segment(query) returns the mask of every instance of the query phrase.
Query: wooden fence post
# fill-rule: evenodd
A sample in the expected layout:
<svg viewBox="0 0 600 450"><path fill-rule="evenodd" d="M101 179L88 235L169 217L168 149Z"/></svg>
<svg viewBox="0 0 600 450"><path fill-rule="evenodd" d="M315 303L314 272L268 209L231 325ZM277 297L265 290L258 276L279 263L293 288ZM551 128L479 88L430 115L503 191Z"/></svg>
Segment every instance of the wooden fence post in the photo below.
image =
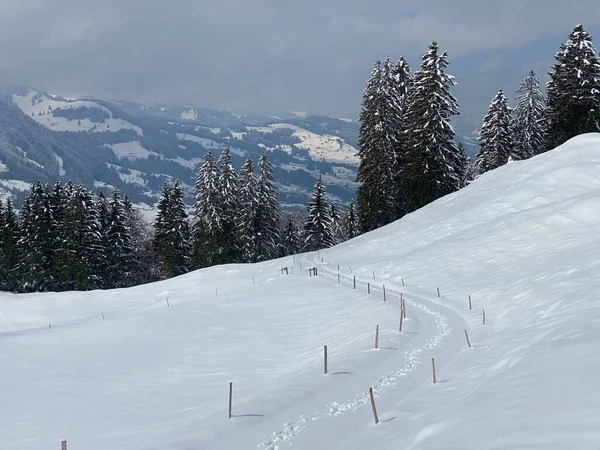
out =
<svg viewBox="0 0 600 450"><path fill-rule="evenodd" d="M403 317L404 317L403 305L401 305L400 318L399 328L399 332L402 332Z"/></svg>
<svg viewBox="0 0 600 450"><path fill-rule="evenodd" d="M373 392L372 388L369 388L369 392L371 404L375 422L375 424L378 424L379 421L377 412L374 399Z"/></svg>
<svg viewBox="0 0 600 450"><path fill-rule="evenodd" d="M338 266L337 270L339 271L340 270L340 266L338 263L338 265L337 268Z"/></svg>
<svg viewBox="0 0 600 450"><path fill-rule="evenodd" d="M67 442L66 440L62 440L61 443L61 450L67 450Z"/></svg>
<svg viewBox="0 0 600 450"><path fill-rule="evenodd" d="M383 294L384 302L386 302L386 292L385 285L383 285Z"/></svg>
<svg viewBox="0 0 600 450"><path fill-rule="evenodd" d="M368 294L372 293L371 292L370 288L370 284L368 281Z"/></svg>
<svg viewBox="0 0 600 450"><path fill-rule="evenodd" d="M327 345L324 345L324 374L327 374L328 372L328 360Z"/></svg>
<svg viewBox="0 0 600 450"><path fill-rule="evenodd" d="M437 289L438 298L440 298L440 290L438 286Z"/></svg>
<svg viewBox="0 0 600 450"><path fill-rule="evenodd" d="M406 319L406 307L404 299L402 302L403 307L402 308L404 319Z"/></svg>
<svg viewBox="0 0 600 450"><path fill-rule="evenodd" d="M356 289L356 277L354 274L354 289Z"/></svg>
<svg viewBox="0 0 600 450"><path fill-rule="evenodd" d="M484 309L483 312L483 316L482 314L483 318L483 325L485 325L486 320L485 311Z"/></svg>
<svg viewBox="0 0 600 450"><path fill-rule="evenodd" d="M472 310L472 308L471 295L469 295L469 309Z"/></svg>
<svg viewBox="0 0 600 450"><path fill-rule="evenodd" d="M51 329L51 324L49 324L49 329Z"/></svg>
<svg viewBox="0 0 600 450"><path fill-rule="evenodd" d="M375 271L373 269L373 279L375 280L376 279L375 275Z"/></svg>
<svg viewBox="0 0 600 450"><path fill-rule="evenodd" d="M229 384L229 419L231 419L232 415L232 398L233 384L231 381Z"/></svg>
<svg viewBox="0 0 600 450"><path fill-rule="evenodd" d="M379 325L377 325L376 328L375 345L375 349L378 349L379 345Z"/></svg>
<svg viewBox="0 0 600 450"><path fill-rule="evenodd" d="M102 313L102 318L104 321L105 316L104 318L104 313Z"/></svg>
<svg viewBox="0 0 600 450"><path fill-rule="evenodd" d="M338 284L342 283L341 282L340 279L340 275L338 272L337 276L338 280Z"/></svg>
<svg viewBox="0 0 600 450"><path fill-rule="evenodd" d="M169 299L167 297L166 302L167 306L170 307Z"/></svg>
<svg viewBox="0 0 600 450"><path fill-rule="evenodd" d="M469 340L468 334L466 329L464 330L467 343L469 348L472 348Z"/></svg>
<svg viewBox="0 0 600 450"><path fill-rule="evenodd" d="M402 280L402 285L404 288L405 285L403 277Z"/></svg>
<svg viewBox="0 0 600 450"><path fill-rule="evenodd" d="M433 383L436 384L436 373L435 364L435 360L436 359L432 358L432 362L433 378Z"/></svg>
<svg viewBox="0 0 600 450"><path fill-rule="evenodd" d="M352 271L351 265L350 268L350 273L354 273Z"/></svg>

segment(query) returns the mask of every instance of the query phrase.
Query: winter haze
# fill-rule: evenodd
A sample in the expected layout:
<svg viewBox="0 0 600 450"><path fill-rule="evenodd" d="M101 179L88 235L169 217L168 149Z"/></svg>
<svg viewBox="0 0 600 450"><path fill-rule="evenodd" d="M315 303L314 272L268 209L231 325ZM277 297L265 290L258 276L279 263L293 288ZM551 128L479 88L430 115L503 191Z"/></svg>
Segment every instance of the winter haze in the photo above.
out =
<svg viewBox="0 0 600 450"><path fill-rule="evenodd" d="M90 95L152 103L189 104L219 109L276 113L280 111L305 111L356 118L360 107L361 94L375 59L389 54L394 59L404 54L416 70L419 56L431 39L450 52L450 73L456 76L459 83L455 92L461 105L461 113L479 122L494 94L502 87L510 98L529 69L539 71L543 82L554 55L570 30L585 17L585 27L593 34L600 35L600 4L595 0L563 2L545 0L484 2L473 0L450 2L439 0L401 2L344 0L285 2L269 0L183 0L164 2L154 0L104 1L29 0L25 2L3 0L0 33L1 42L0 80L24 83L64 95Z"/></svg>

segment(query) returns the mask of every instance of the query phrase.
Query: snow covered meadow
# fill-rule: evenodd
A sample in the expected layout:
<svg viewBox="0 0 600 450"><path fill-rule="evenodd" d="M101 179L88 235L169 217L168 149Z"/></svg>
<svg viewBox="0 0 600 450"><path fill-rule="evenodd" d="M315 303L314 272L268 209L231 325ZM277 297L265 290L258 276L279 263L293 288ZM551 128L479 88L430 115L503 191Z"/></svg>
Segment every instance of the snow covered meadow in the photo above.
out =
<svg viewBox="0 0 600 450"><path fill-rule="evenodd" d="M600 442L600 392L595 374L599 371L600 317L600 135L583 135L552 151L487 173L471 185L389 225L317 254L306 254L260 264L213 267L162 282L122 290L22 295L0 294L0 447L15 450L60 449L60 439L68 439L69 450L285 449L436 449L597 448ZM375 426L367 392L373 387L380 420ZM407 319L399 333L400 293L407 302ZM233 382L233 417L228 419L228 383ZM323 375L323 345L328 345L329 374ZM436 359L437 383L432 384L431 357ZM380 327L379 348L374 350L375 326ZM317 266L318 276L309 277L307 268ZM468 330L472 348L467 347L464 330ZM281 274L281 267L289 267L290 275Z"/></svg>

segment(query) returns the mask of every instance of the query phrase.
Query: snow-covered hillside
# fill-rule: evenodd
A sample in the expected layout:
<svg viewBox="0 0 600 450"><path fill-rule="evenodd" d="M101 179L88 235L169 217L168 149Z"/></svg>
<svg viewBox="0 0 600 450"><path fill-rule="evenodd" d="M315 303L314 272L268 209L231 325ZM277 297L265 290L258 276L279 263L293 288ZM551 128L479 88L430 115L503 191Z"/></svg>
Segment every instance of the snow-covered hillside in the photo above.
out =
<svg viewBox="0 0 600 450"><path fill-rule="evenodd" d="M110 110L97 102L74 99L67 99L62 97L49 95L30 90L26 95L13 94L12 101L26 114L42 125L56 131L70 131L113 132L125 129L133 129L140 137L143 133L139 127L119 118L115 118ZM58 111L85 109L99 110L103 119L94 121L89 118L83 118L78 120L58 115Z"/></svg>
<svg viewBox="0 0 600 450"><path fill-rule="evenodd" d="M215 267L162 282L124 290L0 296L1 379L0 447L21 450L55 449L62 438L68 439L70 448L90 450L219 449L351 449L432 449L596 448L600 439L596 421L600 414L600 389L595 380L600 364L594 353L600 344L599 262L600 258L600 135L584 135L549 153L490 172L462 191L444 198L388 226L318 254L308 254L260 264ZM375 426L367 392L373 387L380 421ZM407 303L407 319L399 333L400 292ZM233 382L233 417L228 419L228 383ZM328 345L329 374L323 375L323 345ZM380 325L379 349L374 350L375 326ZM431 358L435 358L437 383L432 383ZM318 276L309 277L307 268L318 266ZM466 347L465 329L474 348ZM280 267L289 267L290 275L281 274Z"/></svg>
<svg viewBox="0 0 600 450"><path fill-rule="evenodd" d="M265 133L271 133L277 129L289 129L293 130L292 136L302 140L295 146L308 150L310 158L314 160L357 165L359 164L358 150L345 142L344 140L337 136L325 135L320 135L291 124L282 123L278 123L263 127L246 127L250 130ZM237 137L243 139L243 133Z"/></svg>

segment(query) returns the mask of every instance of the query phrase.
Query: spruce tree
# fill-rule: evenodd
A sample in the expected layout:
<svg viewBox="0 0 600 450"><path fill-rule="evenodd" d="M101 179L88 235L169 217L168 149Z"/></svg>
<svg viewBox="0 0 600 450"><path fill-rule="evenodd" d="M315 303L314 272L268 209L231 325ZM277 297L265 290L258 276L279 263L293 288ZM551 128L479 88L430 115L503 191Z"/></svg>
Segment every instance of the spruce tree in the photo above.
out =
<svg viewBox="0 0 600 450"><path fill-rule="evenodd" d="M304 226L305 232L305 249L308 251L314 251L328 248L335 245L333 234L331 227L331 219L329 215L329 205L326 198L326 191L322 182L322 178L320 175L314 188L312 197L308 204L308 215Z"/></svg>
<svg viewBox="0 0 600 450"><path fill-rule="evenodd" d="M344 240L352 239L360 234L360 230L358 220L353 200L349 205L344 215L343 222Z"/></svg>
<svg viewBox="0 0 600 450"><path fill-rule="evenodd" d="M299 231L293 218L291 214L287 214L287 218L285 222L285 227L282 233L282 241L281 245L282 249L280 256L285 256L294 255L300 252L301 245L300 244Z"/></svg>
<svg viewBox="0 0 600 450"><path fill-rule="evenodd" d="M19 227L18 218L10 198L6 200L6 206L3 210L2 224L3 224L1 245L2 251L2 264L3 268L2 273L2 289L10 291L16 291L18 287L18 273L17 269L20 256L18 249L19 233Z"/></svg>
<svg viewBox="0 0 600 450"><path fill-rule="evenodd" d="M239 180L238 175L233 166L231 160L231 151L225 147L218 161L219 172L218 185L220 202L219 221L220 225L217 233L215 237L217 252L213 257L213 264L226 264L230 263L241 262L240 251L241 245L238 237L237 220L237 216L240 211L240 204L238 194Z"/></svg>
<svg viewBox="0 0 600 450"><path fill-rule="evenodd" d="M439 55L437 43L432 42L427 52L423 54L420 70L415 73L407 98L406 111L404 119L404 136L406 149L399 177L401 189L406 202L406 212L412 212L441 197L458 190L462 184L460 171L461 157L458 147L453 140L455 133L450 123L451 116L458 114L458 104L455 97L450 92L450 87L455 85L454 77L446 73L448 63L447 52Z"/></svg>
<svg viewBox="0 0 600 450"><path fill-rule="evenodd" d="M480 148L476 158L476 166L479 174L495 169L506 164L511 156L513 147L511 133L511 115L510 110L507 104L507 99L501 89L494 98L489 107L488 112L484 118L482 127L479 134Z"/></svg>
<svg viewBox="0 0 600 450"><path fill-rule="evenodd" d="M560 50L555 56L557 62L550 73L550 79L547 84L547 107L545 116L546 136L546 150L552 149L562 144L573 137L588 132L598 132L600 128L600 62L593 44L591 35L586 31L582 25L577 25L569 35L568 40L560 46Z"/></svg>
<svg viewBox="0 0 600 450"><path fill-rule="evenodd" d="M383 64L379 59L375 65L364 92L360 116L359 153L360 163L356 180L361 183L358 189L358 201L360 225L363 231L369 231L385 225L396 219L398 215L396 180L396 171L397 167L395 157L399 147L397 126L401 118L390 111L398 112L399 105L391 103L399 97L391 97L392 85L389 65Z"/></svg>
<svg viewBox="0 0 600 450"><path fill-rule="evenodd" d="M166 276L165 261L168 250L168 232L169 220L168 216L170 207L171 187L165 180L156 206L157 212L154 222L153 250L157 255L160 262L160 270L164 277Z"/></svg>
<svg viewBox="0 0 600 450"><path fill-rule="evenodd" d="M254 174L254 164L250 155L243 165L240 171L239 184L238 191L240 200L238 230L239 236L241 257L243 262L255 262L256 258L255 241L256 237L255 228L255 219L259 201L257 195L257 180Z"/></svg>
<svg viewBox="0 0 600 450"><path fill-rule="evenodd" d="M106 235L107 246L105 250L106 258L105 287L112 288L128 287L132 285L134 277L133 271L134 267L135 256L131 238L130 231L127 225L127 219L123 203L117 190L113 190L109 205L109 222L107 226Z"/></svg>
<svg viewBox="0 0 600 450"><path fill-rule="evenodd" d="M521 160L529 158L542 152L544 143L544 135L543 120L545 108L545 100L539 86L539 81L534 71L530 71L528 75L523 81L518 91L517 105L513 110L513 115L512 132L514 144L511 156L512 160Z"/></svg>
<svg viewBox="0 0 600 450"><path fill-rule="evenodd" d="M219 170L210 151L205 155L205 163L199 168L195 188L196 192L195 213L192 227L193 243L193 267L198 268L207 267L214 264L218 249L215 242L214 236L220 232L221 228L221 211L219 181Z"/></svg>
<svg viewBox="0 0 600 450"><path fill-rule="evenodd" d="M461 180L460 187L465 187L473 181L475 177L475 172L474 166L465 151L464 145L461 141L458 146L460 156L459 163L459 168L458 172Z"/></svg>
<svg viewBox="0 0 600 450"><path fill-rule="evenodd" d="M334 245L343 242L344 239L343 236L342 226L339 214L334 202L331 202L329 209L330 226L332 234L333 240Z"/></svg>
<svg viewBox="0 0 600 450"><path fill-rule="evenodd" d="M256 193L258 200L254 222L254 230L255 234L254 245L255 256L257 262L268 260L276 257L278 252L279 232L281 218L281 214L279 202L279 191L274 177L273 168L269 160L267 152L264 149L259 158L258 167L257 188Z"/></svg>

